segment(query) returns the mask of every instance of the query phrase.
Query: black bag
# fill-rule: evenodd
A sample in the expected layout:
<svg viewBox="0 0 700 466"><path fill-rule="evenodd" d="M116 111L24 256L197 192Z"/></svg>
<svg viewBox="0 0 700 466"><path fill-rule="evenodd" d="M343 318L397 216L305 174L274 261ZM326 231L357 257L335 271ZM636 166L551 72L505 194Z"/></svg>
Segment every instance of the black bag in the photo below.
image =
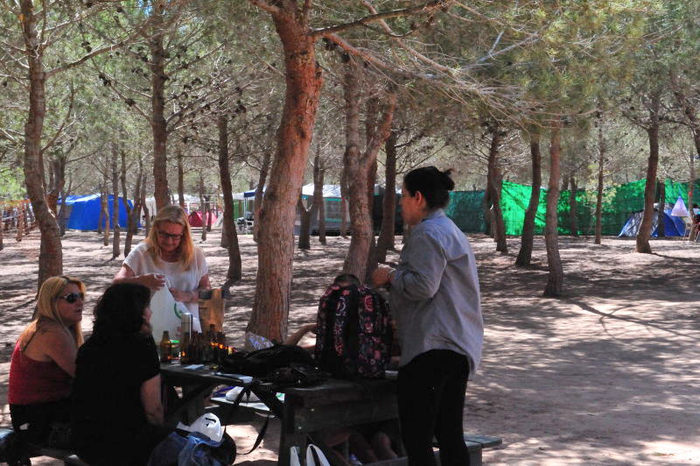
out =
<svg viewBox="0 0 700 466"><path fill-rule="evenodd" d="M311 356L308 352L297 346L293 345L275 345L271 347L253 351L248 353L240 352L229 355L225 358L221 365L224 372L236 373L258 377L264 376L276 369L283 367L290 367L290 364L295 363L309 366L313 366L313 361Z"/></svg>
<svg viewBox="0 0 700 466"><path fill-rule="evenodd" d="M293 386L304 387L318 384L324 381L328 378L328 374L323 372L316 368L305 364L291 363L289 367L283 367L273 370L265 376L266 380L273 383L278 387L289 387Z"/></svg>

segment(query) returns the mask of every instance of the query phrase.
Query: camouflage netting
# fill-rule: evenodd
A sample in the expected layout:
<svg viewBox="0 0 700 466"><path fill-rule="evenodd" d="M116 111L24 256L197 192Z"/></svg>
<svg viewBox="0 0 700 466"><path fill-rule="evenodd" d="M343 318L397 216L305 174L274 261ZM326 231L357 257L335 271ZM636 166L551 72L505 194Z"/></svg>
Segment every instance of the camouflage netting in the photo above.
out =
<svg viewBox="0 0 700 466"><path fill-rule="evenodd" d="M603 198L602 231L603 235L617 235L632 213L644 210L644 199L645 179L632 182L604 189ZM483 200L484 191L468 191L466 192L453 192L446 212L464 232L486 232L484 216ZM531 193L532 187L504 181L501 192L502 197L501 204L507 235L521 235L526 211ZM595 216L596 194L594 190L576 190L577 229L579 234L592 236L595 232ZM561 192L558 205L559 234L570 234L570 202L571 190ZM665 180L666 204L673 205L680 195L687 205L688 198L688 183L682 183L671 180ZM542 189L535 221L535 234L544 233L547 189ZM693 198L700 205L700 180L696 180ZM659 195L658 189L655 198L658 202Z"/></svg>

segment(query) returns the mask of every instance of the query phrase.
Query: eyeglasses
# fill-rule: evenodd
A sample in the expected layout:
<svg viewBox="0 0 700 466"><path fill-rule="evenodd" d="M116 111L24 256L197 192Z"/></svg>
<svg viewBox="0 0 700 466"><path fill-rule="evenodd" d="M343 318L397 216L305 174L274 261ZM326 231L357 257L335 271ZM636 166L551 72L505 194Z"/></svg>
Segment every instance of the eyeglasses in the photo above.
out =
<svg viewBox="0 0 700 466"><path fill-rule="evenodd" d="M178 241L182 239L184 235L182 234L172 234L168 233L158 230L158 235L163 239Z"/></svg>
<svg viewBox="0 0 700 466"><path fill-rule="evenodd" d="M58 299L63 299L67 301L67 302L71 304L75 303L78 299L83 300L84 300L84 295L81 291L81 293L69 293L64 296L59 296Z"/></svg>

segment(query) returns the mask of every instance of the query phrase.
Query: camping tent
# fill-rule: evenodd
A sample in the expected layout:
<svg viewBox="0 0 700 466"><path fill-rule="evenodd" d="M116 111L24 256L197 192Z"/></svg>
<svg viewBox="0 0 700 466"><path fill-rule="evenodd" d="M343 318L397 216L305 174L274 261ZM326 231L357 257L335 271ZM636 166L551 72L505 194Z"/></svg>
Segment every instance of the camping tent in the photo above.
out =
<svg viewBox="0 0 700 466"><path fill-rule="evenodd" d="M672 211L669 209L664 211L664 216L665 236L684 236L685 224L681 218L671 215ZM637 236L643 217L643 211L632 213L620 232L618 236L634 237ZM652 222L652 232L651 236L657 236L658 218L655 211Z"/></svg>
<svg viewBox="0 0 700 466"><path fill-rule="evenodd" d="M190 226L197 227L201 227L203 224L203 215L201 211L194 211L189 214L188 218ZM215 225L217 219L215 215L211 211L207 213L211 220L211 225Z"/></svg>
<svg viewBox="0 0 700 466"><path fill-rule="evenodd" d="M65 228L79 230L97 230L101 207L101 194L93 194L91 195L82 195L68 196L66 199L66 206L70 211ZM119 225L122 229L127 227L127 213L123 202L123 198L119 198ZM109 195L108 200L108 206L111 224L114 217L113 212L113 195ZM128 201L131 207L133 202Z"/></svg>

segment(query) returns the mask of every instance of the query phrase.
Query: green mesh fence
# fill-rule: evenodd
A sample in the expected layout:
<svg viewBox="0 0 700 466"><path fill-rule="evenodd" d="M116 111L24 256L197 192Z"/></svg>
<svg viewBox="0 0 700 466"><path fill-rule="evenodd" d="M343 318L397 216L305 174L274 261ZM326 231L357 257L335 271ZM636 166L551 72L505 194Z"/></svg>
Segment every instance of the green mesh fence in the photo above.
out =
<svg viewBox="0 0 700 466"><path fill-rule="evenodd" d="M601 221L603 235L617 235L632 213L644 210L644 192L646 180L639 180L629 183L608 187L603 192ZM464 232L486 232L482 202L484 197L484 191L451 192L450 203L445 211ZM501 204L507 235L521 235L526 211L531 194L531 187L503 180L501 194ZM595 229L596 191L576 190L577 233L584 235L594 235ZM571 234L570 205L571 191L561 191L558 206L558 230L560 234ZM687 206L688 196L688 184L665 179L666 203L673 205L680 194ZM539 203L535 221L535 234L543 234L545 225L546 199L547 189L541 189ZM700 204L700 180L696 180L693 193L693 202Z"/></svg>
<svg viewBox="0 0 700 466"><path fill-rule="evenodd" d="M486 229L483 206L484 191L460 191L450 193L450 200L445 212L463 232L484 232Z"/></svg>

